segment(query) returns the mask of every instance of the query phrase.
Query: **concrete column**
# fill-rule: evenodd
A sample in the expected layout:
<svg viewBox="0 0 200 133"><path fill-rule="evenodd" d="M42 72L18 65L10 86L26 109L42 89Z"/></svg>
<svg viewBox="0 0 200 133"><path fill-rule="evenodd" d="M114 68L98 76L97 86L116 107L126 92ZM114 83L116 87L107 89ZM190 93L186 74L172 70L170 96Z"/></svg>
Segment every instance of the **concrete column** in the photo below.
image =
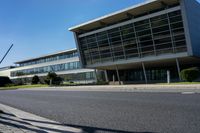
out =
<svg viewBox="0 0 200 133"><path fill-rule="evenodd" d="M120 75L119 74L118 67L116 65L117 78L118 76L119 85L121 85Z"/></svg>
<svg viewBox="0 0 200 133"><path fill-rule="evenodd" d="M74 38L75 38L75 42L78 53L79 59L80 59L80 63L81 67L84 67L85 65L85 61L81 55L80 46L79 38L78 37L77 33L73 32Z"/></svg>
<svg viewBox="0 0 200 133"><path fill-rule="evenodd" d="M115 83L115 75L114 74L112 75L113 83Z"/></svg>
<svg viewBox="0 0 200 133"><path fill-rule="evenodd" d="M97 83L98 81L97 70L95 69L94 73L95 71L95 76Z"/></svg>
<svg viewBox="0 0 200 133"><path fill-rule="evenodd" d="M145 83L147 84L148 82L146 72L145 66L143 62L142 61L142 66L145 79Z"/></svg>
<svg viewBox="0 0 200 133"><path fill-rule="evenodd" d="M179 81L181 81L180 70L180 66L178 58L176 58L176 62L177 70L179 77Z"/></svg>
<svg viewBox="0 0 200 133"><path fill-rule="evenodd" d="M106 82L109 82L107 71L108 70L104 70L104 71Z"/></svg>
<svg viewBox="0 0 200 133"><path fill-rule="evenodd" d="M167 70L167 83L170 84L170 72L171 71Z"/></svg>

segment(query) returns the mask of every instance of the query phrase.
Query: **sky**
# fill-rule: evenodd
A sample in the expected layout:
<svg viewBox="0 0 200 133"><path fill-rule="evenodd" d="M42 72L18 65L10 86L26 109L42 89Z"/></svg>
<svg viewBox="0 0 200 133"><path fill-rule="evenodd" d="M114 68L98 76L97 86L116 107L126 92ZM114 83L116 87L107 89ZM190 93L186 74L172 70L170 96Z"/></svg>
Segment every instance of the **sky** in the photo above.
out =
<svg viewBox="0 0 200 133"><path fill-rule="evenodd" d="M145 1L143 0L0 0L0 60L13 42L14 46L4 61L0 66L1 67L13 65L13 62L19 61L21 60L39 56L76 47L75 44L72 32L67 29L73 26L101 16L133 5Z"/></svg>
<svg viewBox="0 0 200 133"><path fill-rule="evenodd" d="M96 18L107 14L139 3L146 0L0 0L0 60L13 42L14 46L4 61L0 66L1 67L13 65L13 62L19 61L21 60L39 56L76 47L72 32L68 31L68 28Z"/></svg>

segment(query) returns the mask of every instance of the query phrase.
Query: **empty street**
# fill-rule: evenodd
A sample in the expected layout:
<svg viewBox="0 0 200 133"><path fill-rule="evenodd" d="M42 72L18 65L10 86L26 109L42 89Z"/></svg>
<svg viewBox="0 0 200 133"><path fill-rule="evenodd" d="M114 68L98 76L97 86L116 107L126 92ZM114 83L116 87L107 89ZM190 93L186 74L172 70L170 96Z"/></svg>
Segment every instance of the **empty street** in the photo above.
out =
<svg viewBox="0 0 200 133"><path fill-rule="evenodd" d="M87 132L119 132L124 133L128 132L135 133L173 133L198 133L200 130L200 95L193 93L171 93L149 92L117 92L73 91L57 91L54 89L51 90L20 90L0 91L0 103L7 105L44 117L54 120L73 127L77 127Z"/></svg>

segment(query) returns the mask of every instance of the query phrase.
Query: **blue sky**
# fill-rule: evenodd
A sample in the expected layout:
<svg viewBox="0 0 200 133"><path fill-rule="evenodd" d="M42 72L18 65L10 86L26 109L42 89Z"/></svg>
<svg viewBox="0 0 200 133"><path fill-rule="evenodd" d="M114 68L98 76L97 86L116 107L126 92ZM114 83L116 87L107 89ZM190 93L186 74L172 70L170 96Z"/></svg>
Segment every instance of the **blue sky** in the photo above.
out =
<svg viewBox="0 0 200 133"><path fill-rule="evenodd" d="M29 58L63 50L76 47L72 33L68 31L68 28L86 21L99 17L108 13L122 9L144 1L145 0L0 0L0 59L8 48L11 43L14 43L14 47L9 54L2 64L0 64L0 67L11 65L13 64L13 62Z"/></svg>
<svg viewBox="0 0 200 133"><path fill-rule="evenodd" d="M10 65L14 62L25 59L50 53L75 47L74 39L72 33L67 29L70 27L106 14L132 5L144 1L142 0L0 0L0 58L1 58L8 48L11 43L14 43L14 47L9 54L2 64L0 64L0 67Z"/></svg>

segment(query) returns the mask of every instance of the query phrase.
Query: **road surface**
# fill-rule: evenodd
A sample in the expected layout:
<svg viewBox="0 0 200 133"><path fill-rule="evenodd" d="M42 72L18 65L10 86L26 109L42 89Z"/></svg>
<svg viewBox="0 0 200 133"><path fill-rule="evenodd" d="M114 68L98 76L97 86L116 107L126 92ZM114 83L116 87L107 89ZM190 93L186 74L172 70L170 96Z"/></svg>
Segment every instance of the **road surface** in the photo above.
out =
<svg viewBox="0 0 200 133"><path fill-rule="evenodd" d="M4 104L44 117L57 121L70 126L81 128L85 131L90 133L107 132L116 133L114 132L125 133L200 133L200 94L186 93L185 94L179 93L170 93L136 92L104 92L70 91L44 91L36 90L38 91L28 90L10 90L8 91L0 91L0 103Z"/></svg>

